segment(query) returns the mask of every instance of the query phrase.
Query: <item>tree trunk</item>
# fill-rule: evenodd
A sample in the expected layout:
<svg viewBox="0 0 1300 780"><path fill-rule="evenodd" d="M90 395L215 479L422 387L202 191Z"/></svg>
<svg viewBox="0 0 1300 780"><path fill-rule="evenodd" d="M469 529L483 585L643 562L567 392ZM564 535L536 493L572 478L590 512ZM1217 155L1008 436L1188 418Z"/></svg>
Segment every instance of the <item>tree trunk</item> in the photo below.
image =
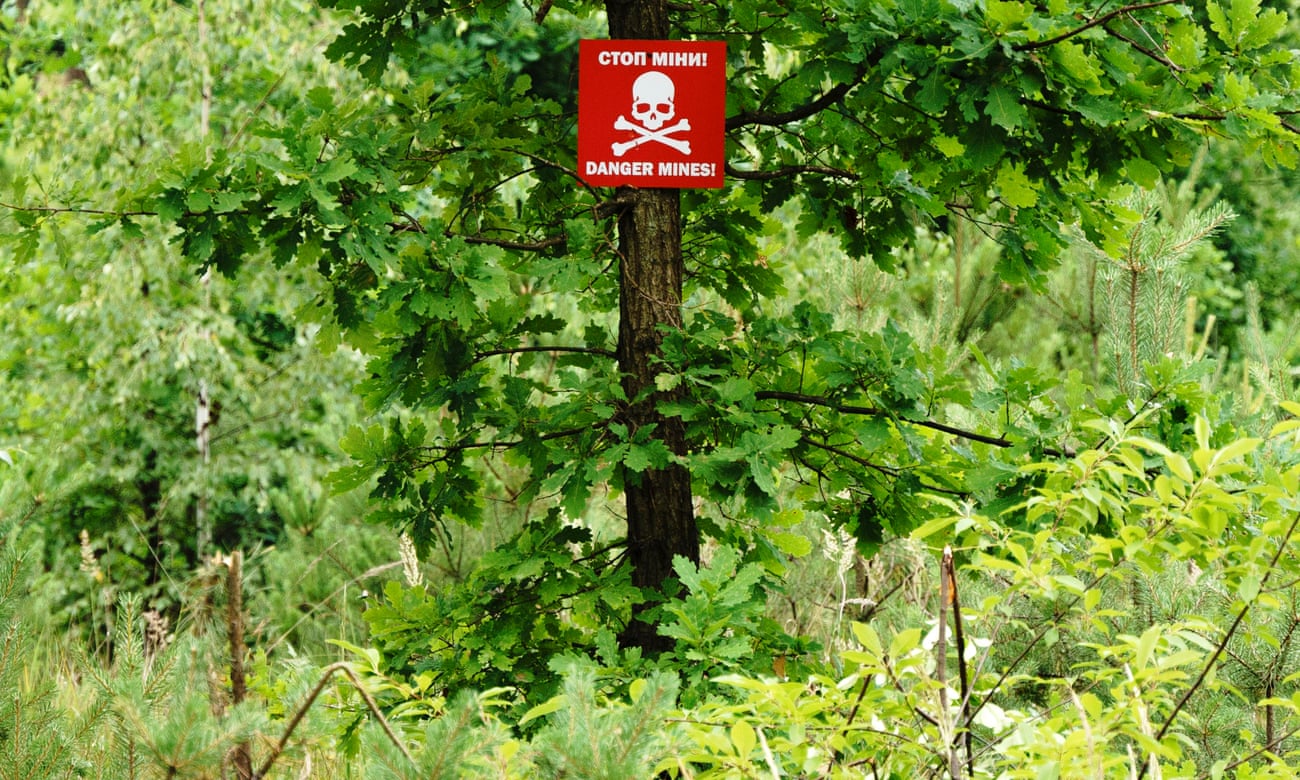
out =
<svg viewBox="0 0 1300 780"><path fill-rule="evenodd" d="M633 201L619 220L620 278L620 314L618 364L623 377L622 385L630 404L624 416L630 432L649 425L672 453L683 455L686 451L684 425L679 418L664 417L657 406L673 394L655 391L656 359L661 347L662 327L681 327L683 270L679 192L674 189L628 189L619 194ZM683 466L671 466L637 473L625 470L624 478L628 528L627 537L634 586L655 589L673 575L672 560L677 555L699 562L699 533L693 511L690 474ZM662 0L608 0L606 9L612 39L665 39L669 30L667 10ZM653 625L635 619L620 637L623 644L655 652L671 647L671 641L657 634Z"/></svg>

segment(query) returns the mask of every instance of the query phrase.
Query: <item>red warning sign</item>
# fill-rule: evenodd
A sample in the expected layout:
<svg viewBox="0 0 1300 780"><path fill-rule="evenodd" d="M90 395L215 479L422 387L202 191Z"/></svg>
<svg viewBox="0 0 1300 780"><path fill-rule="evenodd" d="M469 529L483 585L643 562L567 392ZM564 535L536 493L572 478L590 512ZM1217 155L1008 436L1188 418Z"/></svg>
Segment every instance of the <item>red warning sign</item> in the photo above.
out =
<svg viewBox="0 0 1300 780"><path fill-rule="evenodd" d="M714 188L723 186L726 43L721 41L705 42L653 40L581 40L580 45L578 113L578 167L582 179L593 186L629 185L647 188Z"/></svg>

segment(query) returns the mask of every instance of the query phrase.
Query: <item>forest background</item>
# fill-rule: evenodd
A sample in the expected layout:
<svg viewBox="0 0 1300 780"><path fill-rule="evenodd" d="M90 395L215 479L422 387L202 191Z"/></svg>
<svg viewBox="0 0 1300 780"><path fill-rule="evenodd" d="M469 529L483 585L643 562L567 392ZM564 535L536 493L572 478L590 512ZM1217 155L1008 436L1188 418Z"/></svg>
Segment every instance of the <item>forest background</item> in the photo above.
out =
<svg viewBox="0 0 1300 780"><path fill-rule="evenodd" d="M1296 47L1295 3L870 0L805 4L537 3L141 1L97 5L47 0L0 5L5 70L0 98L0 519L4 567L0 574L0 777L38 777L1294 777L1300 760L1297 384ZM608 36L724 39L728 44L728 185L718 192L588 189L573 174L577 41Z"/></svg>

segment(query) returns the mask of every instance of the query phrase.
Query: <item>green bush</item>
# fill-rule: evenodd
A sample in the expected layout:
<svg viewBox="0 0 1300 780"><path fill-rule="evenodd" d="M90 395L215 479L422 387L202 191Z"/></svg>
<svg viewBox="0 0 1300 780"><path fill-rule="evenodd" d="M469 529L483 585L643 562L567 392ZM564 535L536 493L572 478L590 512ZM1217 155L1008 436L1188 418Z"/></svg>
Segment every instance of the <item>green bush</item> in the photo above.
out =
<svg viewBox="0 0 1300 780"><path fill-rule="evenodd" d="M484 750L465 760L488 776L647 776L647 765L674 777L1103 777L1292 777L1300 730L1300 687L1297 681L1300 561L1289 552L1300 537L1300 419L1287 419L1262 438L1222 438L1202 416L1190 421L1181 452L1146 436L1152 413L1127 421L1092 421L1098 444L1069 458L1028 461L1020 469L1038 479L1019 504L985 514L969 503L946 501L951 512L917 529L912 538L930 545L936 557L917 576L928 586L875 606L870 622L852 622L848 637L825 663L806 653L797 672L781 676L768 666L774 645L763 617L759 567L722 547L709 567L678 566L685 593L661 606L675 649L634 672L625 655L620 666L564 668L562 691L521 715L506 689L495 689L496 706L484 707L463 696L443 714L439 734L471 724ZM413 756L421 767L436 759L427 746ZM663 709L664 696L676 697L678 710ZM1300 416L1300 404L1287 404L1287 413Z"/></svg>

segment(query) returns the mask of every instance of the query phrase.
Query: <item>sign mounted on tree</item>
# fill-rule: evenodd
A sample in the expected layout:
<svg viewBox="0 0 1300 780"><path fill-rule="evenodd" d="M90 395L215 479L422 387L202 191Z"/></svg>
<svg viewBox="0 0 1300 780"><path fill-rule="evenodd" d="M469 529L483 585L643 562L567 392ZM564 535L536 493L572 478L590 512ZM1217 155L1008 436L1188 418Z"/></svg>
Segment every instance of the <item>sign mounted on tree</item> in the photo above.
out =
<svg viewBox="0 0 1300 780"><path fill-rule="evenodd" d="M723 186L726 43L658 40L581 40L580 45L578 113L578 163L581 179L594 186L628 185L646 188L714 188Z"/></svg>

